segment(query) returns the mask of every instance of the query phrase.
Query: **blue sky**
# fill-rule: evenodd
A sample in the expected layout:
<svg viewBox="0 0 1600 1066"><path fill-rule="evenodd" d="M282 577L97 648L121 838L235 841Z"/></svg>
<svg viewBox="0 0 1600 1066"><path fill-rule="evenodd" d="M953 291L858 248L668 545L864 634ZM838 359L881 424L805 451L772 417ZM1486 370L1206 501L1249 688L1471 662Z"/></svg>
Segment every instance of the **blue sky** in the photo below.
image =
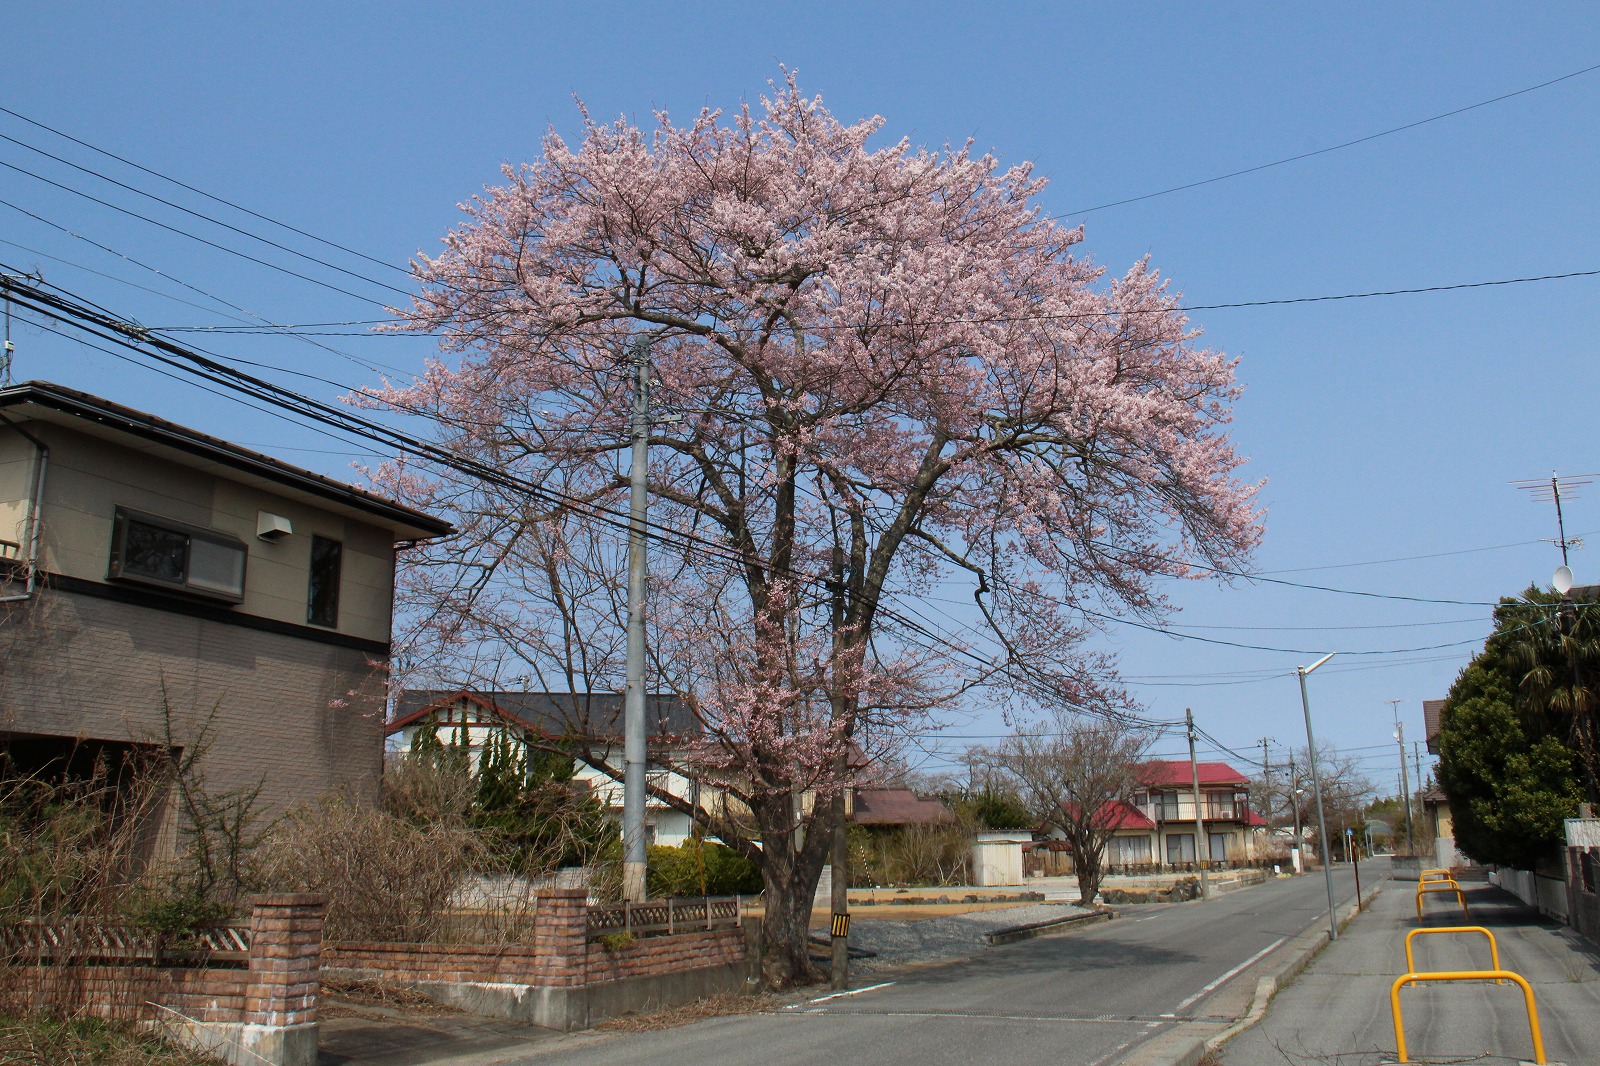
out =
<svg viewBox="0 0 1600 1066"><path fill-rule="evenodd" d="M1086 209L1342 143L1600 64L1600 12L1589 4L1014 5L988 16L956 4L166 4L31 5L8 12L0 105L244 206L392 264L437 245L459 202L535 151L546 126L575 130L574 93L598 116L691 112L755 97L785 63L842 118L884 114L888 134L935 146L967 139L1049 177L1045 209L1085 224L1089 253L1116 272L1146 253L1194 305L1405 288L1600 269L1595 181L1600 162L1600 71L1327 155L1117 207ZM1156 718L1194 711L1202 727L1245 755L1304 741L1293 666L1340 651L1311 681L1319 734L1356 753L1379 784L1394 778L1391 700L1399 700L1408 738L1421 737L1420 700L1441 695L1488 629L1485 602L1551 576L1555 514L1507 482L1600 469L1583 399L1600 393L1595 354L1600 277L1389 298L1195 312L1210 345L1243 357L1235 434L1253 477L1267 477L1268 536L1255 564L1290 581L1460 603L1416 603L1246 582L1173 589L1185 633L1297 651L1253 651L1112 627L1104 636ZM1 206L0 258L153 327L220 324L213 295L280 324L373 319L396 293L284 255L0 141L0 160L351 289L361 300L269 270L0 167L0 198L78 234L79 238ZM17 327L17 376L66 382L348 478L350 447L32 328ZM279 337L202 338L210 349L348 383L373 381L368 364L410 370L429 352L420 338L329 338L347 356ZM1 133L402 288L405 275L269 228L0 114ZM1600 534L1600 481L1568 503L1568 532ZM1000 728L982 712L929 746L945 754ZM1594 546L1573 554L1579 581L1600 581ZM335 387L286 375L281 381L330 398ZM189 307L121 282L154 288L207 308Z"/></svg>

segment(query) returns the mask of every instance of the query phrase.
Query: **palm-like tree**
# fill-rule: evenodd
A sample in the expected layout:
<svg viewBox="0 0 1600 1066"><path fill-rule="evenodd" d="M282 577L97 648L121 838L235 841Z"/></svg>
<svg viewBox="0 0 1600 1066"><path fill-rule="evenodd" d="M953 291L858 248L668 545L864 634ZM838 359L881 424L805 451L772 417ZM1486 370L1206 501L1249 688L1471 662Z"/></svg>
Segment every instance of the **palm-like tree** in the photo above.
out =
<svg viewBox="0 0 1600 1066"><path fill-rule="evenodd" d="M1497 630L1508 642L1509 659L1521 674L1517 697L1525 714L1551 732L1564 737L1578 757L1589 802L1600 803L1600 767L1597 763L1596 722L1600 707L1600 605L1600 586L1573 588L1570 599L1530 588L1523 602L1497 608Z"/></svg>

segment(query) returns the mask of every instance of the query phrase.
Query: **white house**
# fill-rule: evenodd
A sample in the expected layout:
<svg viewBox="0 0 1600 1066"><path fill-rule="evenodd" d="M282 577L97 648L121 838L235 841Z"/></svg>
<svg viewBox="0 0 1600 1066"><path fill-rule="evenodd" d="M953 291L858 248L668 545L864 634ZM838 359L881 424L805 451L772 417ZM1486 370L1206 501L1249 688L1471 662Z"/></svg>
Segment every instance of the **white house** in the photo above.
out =
<svg viewBox="0 0 1600 1066"><path fill-rule="evenodd" d="M419 732L430 729L445 746L464 741L473 764L496 735L507 734L516 744L567 739L584 741L606 763L620 769L623 734L623 695L616 693L566 693L459 689L451 690L410 690L401 696L386 729L392 745L409 750ZM682 700L672 695L651 695L646 698L647 772L648 782L698 806L702 801L699 784L658 764L682 761L658 757L700 733L699 724ZM689 816L654 798L646 799L646 839L651 844L678 845L690 836L693 826ZM623 802L623 784L580 760L575 769L575 780L587 785L621 823Z"/></svg>

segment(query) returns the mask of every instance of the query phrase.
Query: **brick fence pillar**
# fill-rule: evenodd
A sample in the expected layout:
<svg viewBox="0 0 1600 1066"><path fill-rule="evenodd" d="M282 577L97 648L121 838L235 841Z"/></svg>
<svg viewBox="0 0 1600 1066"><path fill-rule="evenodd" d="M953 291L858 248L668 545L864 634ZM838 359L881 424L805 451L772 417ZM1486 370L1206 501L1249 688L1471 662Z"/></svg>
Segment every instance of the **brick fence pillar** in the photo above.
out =
<svg viewBox="0 0 1600 1066"><path fill-rule="evenodd" d="M270 893L251 897L249 976L242 1022L280 1029L316 1023L320 959L328 896L314 893Z"/></svg>
<svg viewBox="0 0 1600 1066"><path fill-rule="evenodd" d="M548 888L537 890L534 947L541 969L546 969L554 984L583 984L588 954L587 890L580 888Z"/></svg>

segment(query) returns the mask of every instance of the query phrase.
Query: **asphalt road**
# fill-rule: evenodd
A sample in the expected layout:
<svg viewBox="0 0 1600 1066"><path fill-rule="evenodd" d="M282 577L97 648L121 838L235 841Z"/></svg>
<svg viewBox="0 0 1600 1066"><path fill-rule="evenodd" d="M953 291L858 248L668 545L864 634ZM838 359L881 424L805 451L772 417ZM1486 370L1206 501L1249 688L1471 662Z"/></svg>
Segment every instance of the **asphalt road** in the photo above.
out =
<svg viewBox="0 0 1600 1066"><path fill-rule="evenodd" d="M1286 941L1328 919L1324 878L1314 875L1271 882L1202 903L1125 907L1120 918L1082 931L989 949L975 959L874 975L851 995L805 999L772 1014L718 1018L679 1029L635 1034L585 1034L548 1041L499 1062L672 1066L703 1066L707 1063L809 1064L870 1062L877 1066L985 1063L1097 1066L1114 1061L1187 1019L1240 1016L1254 991L1254 970ZM1342 907L1354 898L1354 881L1347 866L1335 874L1336 897ZM1364 868L1371 879L1387 876L1384 866Z"/></svg>

